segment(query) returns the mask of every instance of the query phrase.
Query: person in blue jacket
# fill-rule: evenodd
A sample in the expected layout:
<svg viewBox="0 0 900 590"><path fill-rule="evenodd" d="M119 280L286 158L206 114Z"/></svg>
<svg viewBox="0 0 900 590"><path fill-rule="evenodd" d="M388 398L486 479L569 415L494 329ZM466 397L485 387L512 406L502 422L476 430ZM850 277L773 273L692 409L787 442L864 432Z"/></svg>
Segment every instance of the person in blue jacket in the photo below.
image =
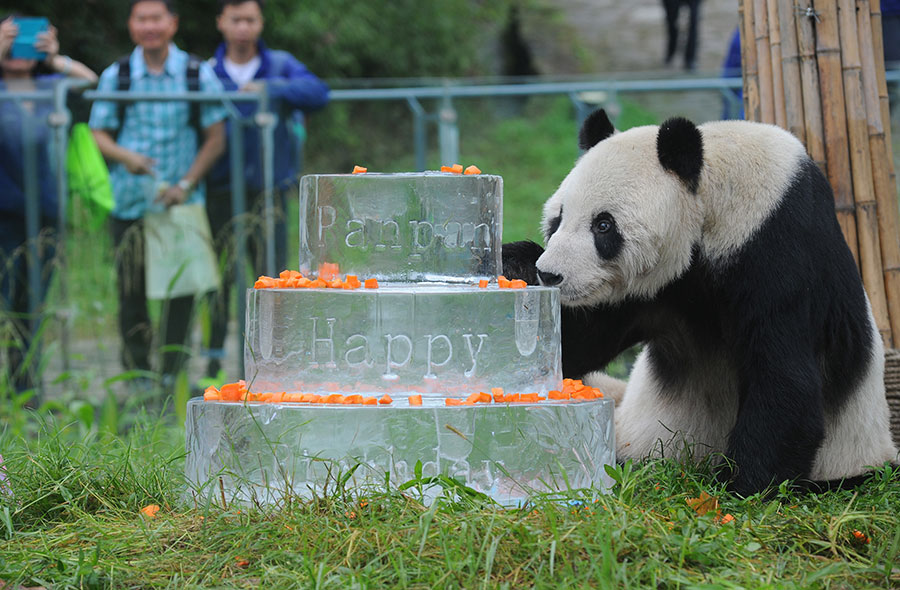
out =
<svg viewBox="0 0 900 590"><path fill-rule="evenodd" d="M325 107L329 98L329 87L288 52L268 48L262 40L264 0L220 0L216 25L225 40L219 45L211 62L226 90L258 91L264 82L270 99L270 107L279 117L274 133L274 171L275 265L280 270L287 267L286 196L293 193L299 171L299 154L304 114ZM227 329L230 289L233 278L233 253L235 245L231 191L230 158L227 151L208 175L207 210L219 259L226 259L222 287L210 303L211 327L207 354L209 358L207 374L214 377L220 369ZM247 215L244 226L248 234L247 245L253 269L258 274L264 274L265 258L262 135L253 123L243 126L243 177L247 198ZM258 108L255 102L236 102L235 106L246 120L252 118ZM227 129L230 138L232 132L229 121Z"/></svg>

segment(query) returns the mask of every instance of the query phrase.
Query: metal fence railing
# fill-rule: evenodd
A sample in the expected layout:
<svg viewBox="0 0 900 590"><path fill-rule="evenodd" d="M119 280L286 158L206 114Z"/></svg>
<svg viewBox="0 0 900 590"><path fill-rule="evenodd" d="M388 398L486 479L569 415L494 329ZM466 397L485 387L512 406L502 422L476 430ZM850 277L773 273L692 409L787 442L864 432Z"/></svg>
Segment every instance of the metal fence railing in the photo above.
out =
<svg viewBox="0 0 900 590"><path fill-rule="evenodd" d="M35 133L42 125L52 133L48 157L55 162L55 180L59 201L57 236L62 244L67 239L65 222L68 190L64 164L72 120L68 98L76 91L85 101L174 101L220 102L226 106L232 129L228 148L232 190L231 203L235 220L234 235L245 236L241 223L247 202L243 177L243 135L249 125L261 130L265 215L263 222L265 241L265 267L268 274L276 274L273 208L273 177L274 129L278 120L264 88L258 92L227 92L216 94L203 92L151 94L126 91L104 92L86 88L83 81L62 80L49 89L17 93L0 91L0 102L44 103L48 109L21 109L23 113L34 112L33 120L23 121L22 148L26 210L27 248L35 250L28 255L29 313L35 325L44 320L39 311L42 292L37 242L40 225L38 164L41 156L36 149ZM568 96L573 104L575 119L583 119L599 102L615 113L621 97L648 93L707 92L719 95L730 113L736 117L742 107L736 92L743 85L740 78L714 77L689 77L658 79L613 79L549 82L535 80L513 83L481 84L455 80L436 85L383 88L336 89L331 92L331 101L399 101L407 103L412 119L412 148L416 170L426 170L429 124L436 126L441 162L459 161L460 120L453 101L475 98L526 97L546 95ZM245 266L246 255L244 239L237 239L234 261L237 293L242 293L247 285ZM249 119L242 118L233 103L250 101L257 104L256 116ZM68 333L64 320L60 332L63 369L69 368ZM59 265L59 297L66 300L66 263L64 257ZM245 298L237 296L238 334L243 333ZM887 71L887 79L894 88L900 87L900 68ZM238 352L237 366L243 367L242 353ZM429 113L426 102L435 109Z"/></svg>

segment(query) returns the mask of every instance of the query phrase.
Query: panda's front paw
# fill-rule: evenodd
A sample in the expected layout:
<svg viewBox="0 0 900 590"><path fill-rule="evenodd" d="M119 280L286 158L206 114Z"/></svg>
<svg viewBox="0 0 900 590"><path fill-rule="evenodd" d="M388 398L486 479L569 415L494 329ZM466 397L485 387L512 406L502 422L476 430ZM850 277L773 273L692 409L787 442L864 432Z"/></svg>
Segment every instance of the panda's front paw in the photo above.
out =
<svg viewBox="0 0 900 590"><path fill-rule="evenodd" d="M536 264L539 257L543 254L544 250L540 245L532 241L519 241L502 245L502 259L503 275L509 279L520 279L531 285L539 285Z"/></svg>

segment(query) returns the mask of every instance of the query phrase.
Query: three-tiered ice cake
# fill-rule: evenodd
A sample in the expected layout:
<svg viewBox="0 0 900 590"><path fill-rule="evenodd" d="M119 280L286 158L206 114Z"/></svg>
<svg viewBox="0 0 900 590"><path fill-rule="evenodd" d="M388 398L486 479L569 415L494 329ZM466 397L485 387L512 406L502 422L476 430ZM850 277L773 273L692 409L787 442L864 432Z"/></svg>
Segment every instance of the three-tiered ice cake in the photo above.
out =
<svg viewBox="0 0 900 590"><path fill-rule="evenodd" d="M378 279L378 289L253 289L248 291L245 348L245 379L250 390L391 397L394 402L371 407L327 404L188 402L188 477L198 483L224 472L223 482L239 496L273 500L288 488L305 496L328 489L329 482L359 465L347 483L355 487L384 486L385 475L395 487L411 479L419 461L421 478L446 475L507 505L522 503L531 492L605 485L603 465L614 461L611 400L546 400L562 384L558 290L546 287L500 288L496 282L501 269L502 178L496 176L442 173L315 175L302 178L300 194L300 273L314 276L320 268L338 266L339 274ZM538 403L496 403L449 407L446 402L493 390L524 394ZM421 396L421 406L410 405L409 397Z"/></svg>

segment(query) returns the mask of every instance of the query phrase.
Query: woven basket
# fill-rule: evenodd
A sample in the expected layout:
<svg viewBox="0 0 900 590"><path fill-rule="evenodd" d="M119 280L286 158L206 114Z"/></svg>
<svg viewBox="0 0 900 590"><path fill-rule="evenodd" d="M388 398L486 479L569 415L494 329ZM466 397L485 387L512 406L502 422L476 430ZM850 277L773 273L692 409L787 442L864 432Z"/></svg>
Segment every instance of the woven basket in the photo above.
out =
<svg viewBox="0 0 900 590"><path fill-rule="evenodd" d="M887 349L885 353L885 373L884 377L886 392L886 396L890 411L891 417L891 430L893 439L898 446L900 446L900 350L896 349Z"/></svg>

